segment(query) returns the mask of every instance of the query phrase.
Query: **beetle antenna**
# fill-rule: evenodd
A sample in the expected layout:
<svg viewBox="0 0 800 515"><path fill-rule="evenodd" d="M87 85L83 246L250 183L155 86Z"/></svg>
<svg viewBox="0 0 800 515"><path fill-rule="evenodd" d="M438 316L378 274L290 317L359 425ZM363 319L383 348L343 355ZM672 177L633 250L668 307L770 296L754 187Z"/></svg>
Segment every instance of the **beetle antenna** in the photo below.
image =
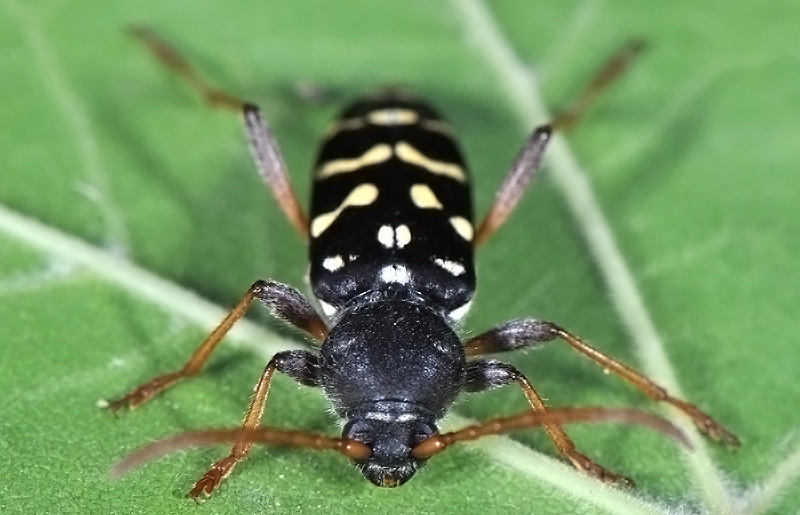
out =
<svg viewBox="0 0 800 515"><path fill-rule="evenodd" d="M591 423L614 422L647 427L674 439L690 450L693 447L687 435L679 428L664 418L637 409L625 408L582 407L553 409L546 412L526 412L513 416L493 419L485 423L466 427L461 430L432 436L418 444L411 452L416 459L426 459L442 451L450 445L462 441L474 440L483 436L503 433L514 430L528 428L550 424L563 425L571 423Z"/></svg>
<svg viewBox="0 0 800 515"><path fill-rule="evenodd" d="M363 461L373 453L370 447L359 441L297 431L282 430L275 428L260 428L255 430L233 429L219 429L185 432L155 442L138 449L114 465L109 472L112 478L118 478L147 462L181 449L221 443L239 442L244 440L268 444L310 448L318 450L334 450L356 461Z"/></svg>

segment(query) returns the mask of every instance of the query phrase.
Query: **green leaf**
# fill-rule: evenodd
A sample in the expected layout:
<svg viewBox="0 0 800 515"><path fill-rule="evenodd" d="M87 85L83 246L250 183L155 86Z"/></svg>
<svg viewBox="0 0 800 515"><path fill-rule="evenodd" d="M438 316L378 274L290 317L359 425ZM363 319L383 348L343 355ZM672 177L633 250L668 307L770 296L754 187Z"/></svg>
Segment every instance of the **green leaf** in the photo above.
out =
<svg viewBox="0 0 800 515"><path fill-rule="evenodd" d="M536 6L525 0L430 2L195 2L35 2L0 0L0 40L3 179L0 191L0 389L0 451L7 468L0 486L1 513L172 513L191 505L183 496L208 465L227 451L223 446L184 452L147 464L119 481L108 479L108 467L140 445L184 430L239 425L254 384L272 352L296 343L260 312L238 327L201 376L116 419L94 405L180 364L255 278L269 277L300 286L305 272L305 250L255 175L237 117L205 107L185 84L158 65L124 30L132 23L147 23L173 42L217 85L261 104L279 138L299 192L305 192L317 139L342 102L384 83L407 84L441 108L460 131L475 176L478 211L483 212L530 127L546 118L540 103L564 107L607 56L630 37L644 37L650 48L574 130L549 150L550 168L511 219L479 253L479 293L465 331L478 331L511 318L531 315L555 320L696 402L735 431L744 443L736 453L701 439L692 453L641 429L608 425L569 428L579 448L605 466L635 478L639 488L627 491L606 488L555 459L549 441L535 430L457 447L435 458L418 477L398 490L375 489L340 456L287 449L258 449L207 502L213 513L487 512L552 513L792 513L800 503L800 456L796 346L797 293L800 289L796 106L800 104L795 2L780 0L756 7L740 2L553 2ZM508 358L526 373L552 405L620 405L660 410L643 396L560 345ZM337 433L320 394L278 376L264 420L273 425ZM463 400L446 426L525 410L524 397L511 387ZM324 92L321 106L298 96L299 83ZM575 193L585 177L589 199Z"/></svg>

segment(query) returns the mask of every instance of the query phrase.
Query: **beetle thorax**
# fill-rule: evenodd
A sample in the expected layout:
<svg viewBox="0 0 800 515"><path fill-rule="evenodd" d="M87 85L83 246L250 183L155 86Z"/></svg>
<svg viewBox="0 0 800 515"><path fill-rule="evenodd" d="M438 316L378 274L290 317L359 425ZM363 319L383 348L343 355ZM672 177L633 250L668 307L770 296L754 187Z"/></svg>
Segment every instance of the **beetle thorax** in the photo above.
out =
<svg viewBox="0 0 800 515"><path fill-rule="evenodd" d="M404 403L439 417L443 415L460 390L464 375L465 355L457 336L442 317L433 310L421 304L403 300L386 300L358 305L344 312L338 322L331 330L321 349L321 382L335 409L342 417L380 401L394 401Z"/></svg>

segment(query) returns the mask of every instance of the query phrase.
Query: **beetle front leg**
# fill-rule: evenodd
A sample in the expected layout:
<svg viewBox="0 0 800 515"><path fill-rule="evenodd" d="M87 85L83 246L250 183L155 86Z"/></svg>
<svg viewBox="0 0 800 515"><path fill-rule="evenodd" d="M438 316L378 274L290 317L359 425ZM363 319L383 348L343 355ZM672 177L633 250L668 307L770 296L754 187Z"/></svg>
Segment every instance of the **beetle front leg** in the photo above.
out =
<svg viewBox="0 0 800 515"><path fill-rule="evenodd" d="M527 378L512 365L494 360L480 360L467 363L466 378L465 390L470 391L482 391L518 382L523 391L534 413L548 413L548 407ZM625 486L634 486L633 480L625 476L611 471L599 465L585 455L577 451L573 442L560 425L554 424L542 424L559 453L567 459L578 469L604 482Z"/></svg>
<svg viewBox="0 0 800 515"><path fill-rule="evenodd" d="M273 373L277 370L288 375L296 381L307 386L319 386L319 368L318 357L310 352L298 350L279 352L270 361L266 367L256 387L254 396L241 429L247 431L253 431L258 428L263 415ZM242 439L235 443L229 455L213 464L211 469L203 475L201 479L197 481L188 496L196 500L201 494L210 495L223 479L229 475L237 463L243 460L248 456L253 444L251 439Z"/></svg>

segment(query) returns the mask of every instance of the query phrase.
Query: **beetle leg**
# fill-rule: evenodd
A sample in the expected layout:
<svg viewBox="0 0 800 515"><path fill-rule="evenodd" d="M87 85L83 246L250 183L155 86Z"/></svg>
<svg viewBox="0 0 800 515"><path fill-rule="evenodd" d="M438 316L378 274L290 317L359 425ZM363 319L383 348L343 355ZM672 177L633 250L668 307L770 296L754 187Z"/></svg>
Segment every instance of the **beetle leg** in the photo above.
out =
<svg viewBox="0 0 800 515"><path fill-rule="evenodd" d="M181 380L195 375L200 371L215 348L232 327L246 312L255 299L263 301L274 315L305 331L320 342L327 336L328 328L306 299L295 289L278 282L261 280L254 282L239 302L190 357L181 369L158 376L133 390L121 398L108 403L108 408L114 412L124 407L134 408Z"/></svg>
<svg viewBox="0 0 800 515"><path fill-rule="evenodd" d="M505 323L473 338L465 343L465 351L468 356L473 356L496 352L508 351L528 347L538 346L559 338L580 353L589 358L607 370L615 373L654 400L672 405L691 418L697 427L714 440L723 442L734 447L739 446L739 439L709 415L692 404L672 396L663 388L642 374L613 358L590 346L582 340L552 322L533 319L517 319Z"/></svg>
<svg viewBox="0 0 800 515"><path fill-rule="evenodd" d="M281 352L275 355L269 362L256 386L254 396L242 426L243 432L254 431L259 425L264 412L267 397L272 377L275 370L283 372L302 384L313 386L319 386L318 360L317 356L306 351L293 350ZM243 460L248 456L253 444L253 440L245 436L236 441L229 455L213 464L211 469L202 476L195 484L188 496L196 500L202 494L209 495L233 469L237 463Z"/></svg>
<svg viewBox="0 0 800 515"><path fill-rule="evenodd" d="M468 363L466 373L466 381L465 388L469 391L480 391L507 385L515 382L520 385L534 413L548 413L548 407L527 378L512 365L493 360L480 360ZM623 475L615 473L599 465L583 454L577 451L573 442L560 425L545 423L544 427L559 453L567 459L578 469L602 481L623 486L634 486L633 480Z"/></svg>
<svg viewBox="0 0 800 515"><path fill-rule="evenodd" d="M550 123L536 128L524 146L498 189L493 203L476 232L475 243L479 245L488 239L506 220L514 210L541 168L542 155L547 145L551 132L555 130L567 130L576 124L608 86L621 76L645 45L641 40L631 40L608 60L594 76L587 86L570 106L553 119Z"/></svg>
<svg viewBox="0 0 800 515"><path fill-rule="evenodd" d="M243 116L251 145L251 152L260 175L269 188L273 196L289 221L303 237L308 238L308 223L307 218L293 190L285 161L275 138L257 106L236 97L209 84L189 63L180 53L150 28L142 26L132 27L132 34L147 46L153 55L166 66L185 79L193 88L199 92L207 103L214 107L222 107L236 111Z"/></svg>

